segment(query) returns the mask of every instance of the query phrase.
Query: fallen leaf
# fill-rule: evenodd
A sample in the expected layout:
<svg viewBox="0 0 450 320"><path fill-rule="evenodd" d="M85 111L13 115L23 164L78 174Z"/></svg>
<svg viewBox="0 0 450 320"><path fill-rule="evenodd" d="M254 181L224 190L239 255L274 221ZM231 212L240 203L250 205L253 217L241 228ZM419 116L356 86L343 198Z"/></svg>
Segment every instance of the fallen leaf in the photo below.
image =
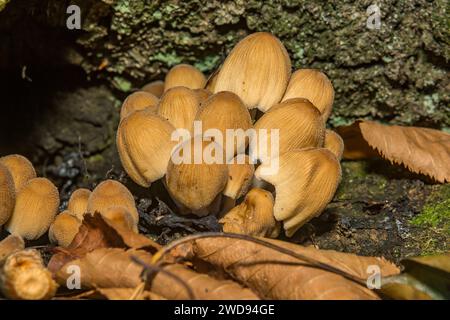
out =
<svg viewBox="0 0 450 320"><path fill-rule="evenodd" d="M132 256L150 266L152 255L145 251L131 249L126 251L118 248L101 248L88 253L85 257L71 261L55 273L58 283L64 286L71 273L69 267L78 266L80 270L82 288L87 289L123 288L135 289L143 283L141 278L143 267L133 261ZM251 291L230 280L219 280L205 274L201 274L189 269L185 266L178 264L170 264L162 267L166 273L158 272L149 279L147 290L166 299L189 299L189 293L186 288L171 277L167 273L172 273L190 288L197 299L229 299L236 300L241 299L250 300L259 298Z"/></svg>
<svg viewBox="0 0 450 320"><path fill-rule="evenodd" d="M168 271L177 276L191 288L196 299L217 300L259 300L258 296L249 289L243 287L234 281L217 279L205 274L195 272L180 264L173 264L164 266L164 270ZM176 282L166 274L162 273L158 273L150 282L150 291L172 300L182 300L189 299L188 292L181 284Z"/></svg>
<svg viewBox="0 0 450 320"><path fill-rule="evenodd" d="M82 257L96 249L103 248L108 248L141 249L151 252L156 252L161 246L155 242L148 238L111 221L103 218L102 214L96 213L92 215L86 214L77 234L71 244L66 248L57 248L57 253L53 255L48 265L49 269L53 271L58 270L68 262Z"/></svg>
<svg viewBox="0 0 450 320"><path fill-rule="evenodd" d="M223 269L235 279L246 285L262 297L272 299L379 299L378 295L369 289L338 274L318 268L291 256L276 251L263 245L245 240L222 238L206 238L195 240L181 249L175 250L176 254L190 258L194 257L203 260ZM362 280L367 279L370 274L367 268L371 265L379 266L382 277L396 274L400 271L396 266L382 258L370 257L363 257L352 254L342 253L330 250L319 250L312 247L305 247L283 241L266 239L264 240L338 269Z"/></svg>
<svg viewBox="0 0 450 320"><path fill-rule="evenodd" d="M4 239L0 242L0 264L11 254L19 251L24 249L25 248L25 244L23 239L19 236L14 235L10 235Z"/></svg>
<svg viewBox="0 0 450 320"><path fill-rule="evenodd" d="M437 181L443 183L450 181L450 134L437 130L419 127L393 126L384 125L370 121L358 121L350 126L337 128L337 132L341 135L344 140L345 147L344 152L344 158L349 159L359 159L377 156L381 156L393 163L404 165L410 171L430 176Z"/></svg>
<svg viewBox="0 0 450 320"><path fill-rule="evenodd" d="M420 299L424 300L435 299L450 299L450 253L446 253L439 255L427 256L408 258L401 261L405 268L402 274L385 278L382 283L381 292L387 296L394 299L416 300Z"/></svg>

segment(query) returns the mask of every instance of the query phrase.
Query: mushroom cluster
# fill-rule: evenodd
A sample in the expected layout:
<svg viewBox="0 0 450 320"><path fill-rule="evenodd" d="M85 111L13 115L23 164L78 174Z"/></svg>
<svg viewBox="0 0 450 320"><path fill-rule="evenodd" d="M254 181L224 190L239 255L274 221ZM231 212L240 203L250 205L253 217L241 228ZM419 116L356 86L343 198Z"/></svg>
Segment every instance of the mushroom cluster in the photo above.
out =
<svg viewBox="0 0 450 320"><path fill-rule="evenodd" d="M326 129L326 122L331 112L334 98L334 90L330 80L319 70L301 69L291 73L291 62L287 51L279 39L269 33L259 32L247 36L234 47L221 66L208 80L197 68L186 64L177 65L168 72L164 81L155 81L128 96L121 107L121 119L117 133L117 147L123 167L132 180L142 187L148 187L157 180L163 179L163 183L178 209L178 213L200 215L219 214L225 231L248 234L256 236L277 237L281 223L287 236L291 236L305 223L322 212L334 195L341 177L340 160L343 148L342 139L334 132ZM207 160L195 152L200 145L202 152L213 156L215 161ZM258 153L253 155L251 144L253 137L258 143ZM248 132L253 129L254 135L241 137L235 133ZM277 170L269 170L275 163Z"/></svg>
<svg viewBox="0 0 450 320"><path fill-rule="evenodd" d="M59 192L55 185L48 179L37 177L36 172L31 162L21 155L14 154L0 158L0 227L4 227L10 233L27 240L35 240L41 237L48 231L48 235L51 242L63 247L67 247L71 243L78 231L85 214L97 212L113 223L137 232L139 218L134 199L130 191L119 182L111 180L102 181L92 192L87 189L78 189L73 192L69 200L67 209L57 215L60 203Z"/></svg>

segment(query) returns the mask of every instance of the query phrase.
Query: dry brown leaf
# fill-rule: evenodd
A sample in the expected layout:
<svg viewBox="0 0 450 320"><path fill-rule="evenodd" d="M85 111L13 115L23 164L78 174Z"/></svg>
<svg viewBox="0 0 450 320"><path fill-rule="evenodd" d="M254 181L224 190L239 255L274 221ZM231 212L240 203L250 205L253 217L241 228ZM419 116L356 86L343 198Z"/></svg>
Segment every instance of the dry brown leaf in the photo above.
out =
<svg viewBox="0 0 450 320"><path fill-rule="evenodd" d="M187 257L191 255L225 270L235 279L247 285L262 297L271 299L378 299L377 294L367 288L340 275L313 266L307 262L303 263L294 257L286 255L256 243L244 240L221 238L206 238L197 240L174 251L179 255L183 255ZM382 276L397 274L399 270L396 266L382 258L365 257L328 250L319 250L312 247L305 247L281 241L264 239L267 241L343 271L352 276L365 279L369 276L366 269L370 265L377 265L380 269Z"/></svg>
<svg viewBox="0 0 450 320"><path fill-rule="evenodd" d="M187 284L192 290L196 299L217 300L259 300L258 296L249 289L243 287L234 281L217 279L205 274L198 273L180 264L173 264L164 266L164 270L168 271L177 276ZM166 274L162 273L158 273L150 283L150 291L172 300L182 300L189 299L188 291L180 284L176 282Z"/></svg>
<svg viewBox="0 0 450 320"><path fill-rule="evenodd" d="M437 130L419 127L391 126L379 124L371 121L358 121L350 126L338 128L338 132L344 140L345 145L344 154L344 158L351 159L361 159L376 156L380 156L388 160L392 163L402 164L410 171L430 176L437 181L443 183L450 181L450 134Z"/></svg>
<svg viewBox="0 0 450 320"><path fill-rule="evenodd" d="M107 219L104 219L101 214L96 213L92 215L86 214L77 234L71 244L66 248L57 248L58 252L52 256L48 266L51 271L58 270L68 262L86 255L87 253L99 248L108 248L141 249L151 252L158 250L161 246L155 242L126 228Z"/></svg>
<svg viewBox="0 0 450 320"><path fill-rule="evenodd" d="M135 288L142 283L140 276L144 268L131 260L131 256L135 256L146 263L150 263L152 255L142 250L126 250L119 248L100 248L86 254L84 257L70 261L58 270L53 270L57 281L62 285L66 285L66 281L73 272L69 272L71 266L78 266L81 274L81 285L83 289L102 288Z"/></svg>
<svg viewBox="0 0 450 320"><path fill-rule="evenodd" d="M150 266L152 255L147 252L140 250L130 250L126 251L118 248L101 248L88 253L85 257L71 261L56 272L56 279L61 285L65 285L67 280L71 273L67 272L69 267L75 265L80 268L81 280L81 286L85 289L98 288L124 288L135 289L142 284L141 275L144 268L131 260L133 256ZM257 295L250 290L242 287L238 284L229 280L219 280L205 274L201 274L189 269L183 265L175 264L163 266L163 270L174 274L193 290L194 296L198 299L258 299ZM168 299L189 299L189 293L184 286L177 282L165 273L158 272L149 282L148 290L155 294Z"/></svg>
<svg viewBox="0 0 450 320"><path fill-rule="evenodd" d="M25 244L23 239L19 236L14 235L10 235L4 239L0 242L0 264L1 264L3 260L7 258L10 254L17 252L24 249L25 248Z"/></svg>

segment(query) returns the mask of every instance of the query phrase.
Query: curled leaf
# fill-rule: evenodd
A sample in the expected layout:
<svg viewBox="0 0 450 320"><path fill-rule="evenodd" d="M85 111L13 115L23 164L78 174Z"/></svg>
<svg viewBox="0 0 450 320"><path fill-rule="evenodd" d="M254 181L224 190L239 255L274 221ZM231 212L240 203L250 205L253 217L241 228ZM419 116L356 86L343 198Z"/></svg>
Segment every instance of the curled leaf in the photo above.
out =
<svg viewBox="0 0 450 320"><path fill-rule="evenodd" d="M443 183L450 181L450 134L437 130L427 128L399 126L391 126L379 124L371 121L358 121L347 127L341 127L337 130L344 140L345 145L344 154L344 158L351 159L359 159L377 156L380 156L388 160L392 163L402 164L410 171L430 176L437 181Z"/></svg>

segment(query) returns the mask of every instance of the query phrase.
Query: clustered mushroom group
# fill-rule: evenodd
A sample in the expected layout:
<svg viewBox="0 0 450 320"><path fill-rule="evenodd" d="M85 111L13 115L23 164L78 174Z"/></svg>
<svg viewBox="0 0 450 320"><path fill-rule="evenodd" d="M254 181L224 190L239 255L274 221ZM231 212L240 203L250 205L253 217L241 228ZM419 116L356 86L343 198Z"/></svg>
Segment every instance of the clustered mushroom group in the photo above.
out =
<svg viewBox="0 0 450 320"><path fill-rule="evenodd" d="M333 104L334 92L331 82L321 71L310 69L300 69L291 74L291 62L285 47L278 39L269 33L259 32L248 36L236 45L217 72L208 79L195 67L185 64L175 66L168 73L164 81L154 81L128 96L123 103L120 113L121 120L117 132L117 148L124 169L135 183L146 188L160 179L173 200L177 213L201 216L213 214L218 216L225 232L277 238L283 225L286 236L290 237L304 224L321 213L333 197L341 177L340 161L344 145L339 135L325 128ZM66 209L59 214L60 206L59 192L50 180L38 177L32 163L21 155L8 155L0 159L0 225L16 237L12 241L35 240L47 233L51 242L62 247L68 247L78 232L86 213L97 213L117 226L138 233L139 216L132 193L120 182L112 180L103 181L93 190L77 189L71 195ZM4 261L0 278L0 288L5 296L12 298L43 299L54 295L57 285L44 267L39 252L35 250L26 250L10 256ZM247 131L254 128L257 136L262 129L268 132L277 131L277 157L254 157L249 150L249 140L226 135L228 129ZM200 143L203 148L221 152L222 161L216 162L201 161L185 162L174 161L176 155L183 157L193 151L199 134L194 127L195 122L201 122ZM257 146L267 155L272 155L273 142L270 135ZM216 141L205 133L212 129L221 132L226 140ZM190 134L177 141L172 138L181 129ZM275 172L268 170L275 161L279 167ZM23 285L33 280L39 287Z"/></svg>
<svg viewBox="0 0 450 320"><path fill-rule="evenodd" d="M120 114L121 118L117 133L117 147L123 167L132 180L144 188L161 179L180 213L200 216L211 214L219 215L224 231L256 236L277 237L282 223L287 236L291 236L305 223L322 212L335 193L341 177L340 160L343 149L342 139L334 132L326 129L326 122L331 112L334 96L334 89L328 77L317 69L300 69L291 74L291 62L285 46L271 33L259 32L248 36L238 43L225 60L220 69L207 80L200 70L190 65L184 64L174 66L167 74L164 82L156 81L129 95L123 103ZM276 129L279 133L277 158L258 158L259 162L255 164L249 157L248 139L227 141L226 129L240 129L244 131L254 127L257 136L262 128L269 132ZM195 137L194 121L201 121L201 147L215 149L232 147L232 157L225 158L223 162L208 163L204 161L187 163L174 161L174 155L182 150L193 150ZM209 129L217 129L226 137L224 141L215 141L204 134ZM173 132L180 129L186 130L192 134L180 142L174 141ZM259 147L269 155L271 146L270 137ZM275 174L267 169L275 159L280 167ZM241 161L234 161L240 156Z"/></svg>

